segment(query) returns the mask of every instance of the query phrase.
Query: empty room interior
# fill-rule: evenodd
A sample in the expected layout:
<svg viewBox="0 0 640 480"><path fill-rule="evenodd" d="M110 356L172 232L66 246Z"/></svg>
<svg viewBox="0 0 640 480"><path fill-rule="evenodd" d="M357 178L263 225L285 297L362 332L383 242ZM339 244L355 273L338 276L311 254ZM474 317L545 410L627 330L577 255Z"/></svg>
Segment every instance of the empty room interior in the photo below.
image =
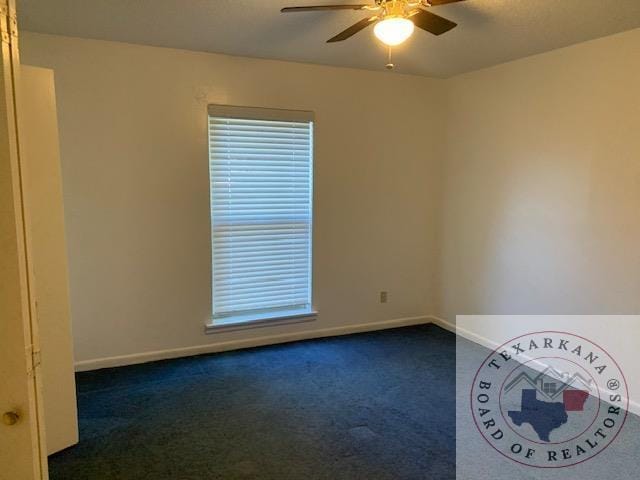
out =
<svg viewBox="0 0 640 480"><path fill-rule="evenodd" d="M0 480L390 479L638 479L640 459L640 0L343 0L111 0L2 0L2 105L0 119L1 284L0 303Z"/></svg>

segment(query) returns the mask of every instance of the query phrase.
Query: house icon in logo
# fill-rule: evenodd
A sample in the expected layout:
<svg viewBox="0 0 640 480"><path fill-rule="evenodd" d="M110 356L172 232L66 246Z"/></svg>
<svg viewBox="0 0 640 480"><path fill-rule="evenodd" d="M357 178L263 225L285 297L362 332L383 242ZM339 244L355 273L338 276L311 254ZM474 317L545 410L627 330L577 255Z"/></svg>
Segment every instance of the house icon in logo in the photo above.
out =
<svg viewBox="0 0 640 480"><path fill-rule="evenodd" d="M519 386L524 382L527 388L534 388L542 397L550 400L554 400L562 394L566 389L573 388L591 393L594 389L593 380L584 378L580 373L568 374L570 373L560 372L552 367L546 367L542 372L531 375L526 371L522 371L511 381L505 386L504 391L508 392Z"/></svg>

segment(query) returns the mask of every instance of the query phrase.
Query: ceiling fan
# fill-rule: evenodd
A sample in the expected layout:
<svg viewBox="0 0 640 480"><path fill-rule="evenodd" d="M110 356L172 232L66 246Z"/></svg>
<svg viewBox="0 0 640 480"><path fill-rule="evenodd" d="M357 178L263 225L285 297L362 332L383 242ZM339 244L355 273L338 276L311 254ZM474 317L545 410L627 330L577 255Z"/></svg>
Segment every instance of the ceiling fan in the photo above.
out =
<svg viewBox="0 0 640 480"><path fill-rule="evenodd" d="M375 24L374 33L378 39L390 47L401 44L411 36L415 26L435 35L440 35L454 28L457 24L447 19L432 13L425 8L463 1L464 0L375 0L375 4L329 5L286 7L281 9L281 13L330 10L361 10L376 13L372 16L361 20L328 40L327 43L344 41L370 25Z"/></svg>

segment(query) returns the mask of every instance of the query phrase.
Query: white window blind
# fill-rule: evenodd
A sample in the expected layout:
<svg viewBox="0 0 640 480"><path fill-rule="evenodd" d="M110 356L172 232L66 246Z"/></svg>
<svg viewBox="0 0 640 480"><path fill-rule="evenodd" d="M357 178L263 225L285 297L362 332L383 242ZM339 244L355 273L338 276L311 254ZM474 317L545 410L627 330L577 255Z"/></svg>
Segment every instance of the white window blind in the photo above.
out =
<svg viewBox="0 0 640 480"><path fill-rule="evenodd" d="M209 141L213 276L213 308L214 318L260 313L306 309L311 307L312 172L312 114L308 112L289 111L209 105Z"/></svg>

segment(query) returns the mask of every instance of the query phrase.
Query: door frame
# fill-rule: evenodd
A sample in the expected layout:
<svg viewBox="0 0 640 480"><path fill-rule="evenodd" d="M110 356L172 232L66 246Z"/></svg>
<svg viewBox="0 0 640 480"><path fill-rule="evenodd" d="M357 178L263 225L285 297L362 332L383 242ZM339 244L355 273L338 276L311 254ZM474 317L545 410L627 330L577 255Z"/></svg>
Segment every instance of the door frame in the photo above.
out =
<svg viewBox="0 0 640 480"><path fill-rule="evenodd" d="M48 474L44 426L39 343L36 315L36 304L33 289L33 274L30 263L30 250L28 209L25 204L20 142L19 74L20 70L16 0L0 0L0 170L4 175L3 184L6 194L1 197L2 223L2 236L4 251L0 260L0 268L6 287L1 299L6 305L7 315L2 319L8 332L12 333L11 337L3 339L5 352L12 352L11 364L20 366L8 374L15 375L18 381L9 383L13 391L0 395L0 416L6 411L17 414L18 422L12 426L0 424L0 428L20 428L22 441L12 453L11 461L21 463L15 466L15 471L28 472L24 480L48 480ZM8 472L14 471L10 464Z"/></svg>

